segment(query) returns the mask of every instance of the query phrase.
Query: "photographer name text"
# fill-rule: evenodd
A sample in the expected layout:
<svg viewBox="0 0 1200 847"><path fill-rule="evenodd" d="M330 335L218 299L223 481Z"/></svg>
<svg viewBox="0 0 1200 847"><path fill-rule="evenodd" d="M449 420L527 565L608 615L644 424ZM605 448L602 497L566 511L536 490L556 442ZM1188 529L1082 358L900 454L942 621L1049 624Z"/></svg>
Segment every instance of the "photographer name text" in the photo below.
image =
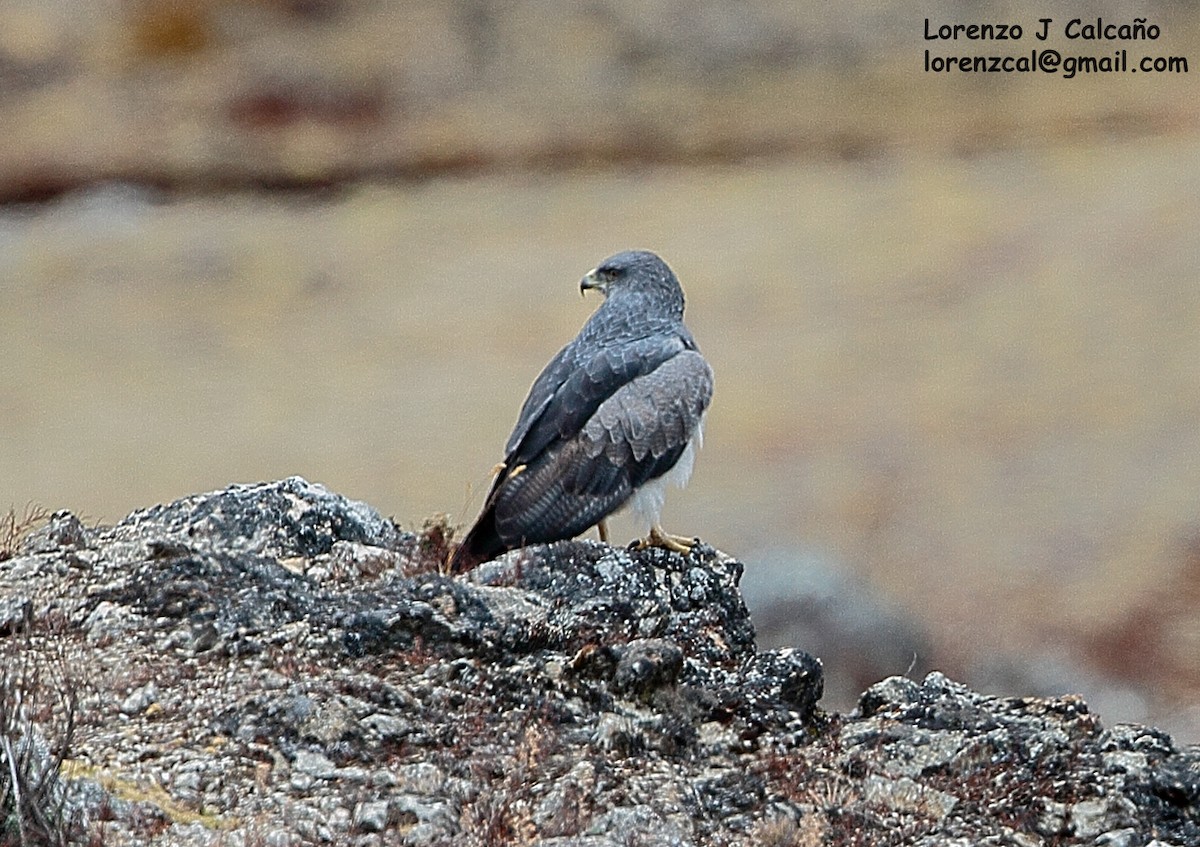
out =
<svg viewBox="0 0 1200 847"><path fill-rule="evenodd" d="M1127 45L1103 55L1065 53L1051 47L1038 46L1021 53L982 55L960 55L927 48L924 52L924 71L932 73L1045 73L1071 79L1081 74L1126 73L1189 73L1188 61L1186 56L1131 55ZM1086 49L1100 46L1157 41L1162 34L1161 27L1145 18L1114 20L1103 18L1072 18L1063 23L1045 16L1028 29L1019 22L939 22L925 17L923 39L929 42L949 42L964 46L961 42L983 42L998 48L1001 42L1020 42L1030 34L1036 43L1061 38L1072 47Z"/></svg>

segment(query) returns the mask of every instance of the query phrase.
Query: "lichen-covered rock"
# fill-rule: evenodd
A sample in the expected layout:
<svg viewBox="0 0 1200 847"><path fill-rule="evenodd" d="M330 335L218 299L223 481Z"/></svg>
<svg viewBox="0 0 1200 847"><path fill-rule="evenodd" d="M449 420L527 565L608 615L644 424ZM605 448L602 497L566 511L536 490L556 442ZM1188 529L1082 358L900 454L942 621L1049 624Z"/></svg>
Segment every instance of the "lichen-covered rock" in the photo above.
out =
<svg viewBox="0 0 1200 847"><path fill-rule="evenodd" d="M1169 737L1154 729L1121 724L1106 731L1080 698L1004 698L983 696L934 672L921 683L899 678L886 679L861 695L859 719L844 723L841 734L844 749L857 751L844 760L849 767L871 773L868 793L876 804L897 812L936 818L938 831L948 836L967 837L981 835L977 816L987 817L997 837L1012 838L1025 834L1053 842L1146 845L1154 837L1162 844L1200 844L1200 748L1177 750Z"/></svg>
<svg viewBox="0 0 1200 847"><path fill-rule="evenodd" d="M923 683L895 677L869 688L852 716L821 712L822 665L799 648L760 652L738 586L742 565L703 544L687 556L576 541L516 550L460 579L439 573L445 547L440 527L418 535L402 532L369 507L294 477L281 482L228 488L135 513L115 526L88 528L61 512L0 567L0 652L46 672L36 726L0 728L11 735L36 734L65 755L58 776L68 802L61 826L108 844L537 844L553 847L641 844L1093 844L1200 844L1200 754L1151 728L1102 726L1081 701L988 698L932 673ZM21 695L19 678L7 674L0 707Z"/></svg>

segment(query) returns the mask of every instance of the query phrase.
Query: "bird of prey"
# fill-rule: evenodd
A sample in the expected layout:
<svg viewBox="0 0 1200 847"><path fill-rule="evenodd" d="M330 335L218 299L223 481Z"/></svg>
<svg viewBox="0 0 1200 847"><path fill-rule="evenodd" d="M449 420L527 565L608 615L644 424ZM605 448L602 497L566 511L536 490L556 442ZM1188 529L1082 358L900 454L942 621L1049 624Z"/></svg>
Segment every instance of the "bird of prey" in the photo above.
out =
<svg viewBox="0 0 1200 847"><path fill-rule="evenodd" d="M450 560L451 573L463 573L511 548L571 538L598 524L601 539L607 541L606 518L626 504L650 531L642 543L687 552L695 541L667 535L658 524L668 481L683 486L690 476L713 386L712 371L683 322L684 298L677 276L659 256L649 251L626 251L610 257L582 278L581 294L593 288L603 293L605 299L574 339L555 356L535 380L521 410L482 512Z"/></svg>

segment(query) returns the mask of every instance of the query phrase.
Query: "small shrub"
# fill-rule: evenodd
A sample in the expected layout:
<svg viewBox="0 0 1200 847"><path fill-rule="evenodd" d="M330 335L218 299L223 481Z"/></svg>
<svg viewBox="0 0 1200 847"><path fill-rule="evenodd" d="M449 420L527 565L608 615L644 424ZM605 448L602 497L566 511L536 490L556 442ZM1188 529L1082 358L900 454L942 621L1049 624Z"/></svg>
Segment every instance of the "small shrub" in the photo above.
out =
<svg viewBox="0 0 1200 847"><path fill-rule="evenodd" d="M67 808L65 790L59 772L72 744L78 712L77 684L71 677L62 651L51 649L50 655L35 645L29 632L17 632L0 640L0 844L24 847L64 847L76 840L81 826Z"/></svg>

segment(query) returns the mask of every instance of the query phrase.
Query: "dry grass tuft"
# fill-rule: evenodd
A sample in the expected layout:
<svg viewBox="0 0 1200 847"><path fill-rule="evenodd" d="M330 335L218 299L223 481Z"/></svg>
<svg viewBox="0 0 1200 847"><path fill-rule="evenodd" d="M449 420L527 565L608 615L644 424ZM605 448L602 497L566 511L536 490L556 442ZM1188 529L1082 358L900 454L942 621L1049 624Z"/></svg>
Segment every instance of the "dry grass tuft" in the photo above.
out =
<svg viewBox="0 0 1200 847"><path fill-rule="evenodd" d="M457 528L450 524L448 516L442 512L424 520L422 530L418 533L416 549L410 572L415 573L438 572L444 570L454 548L453 539Z"/></svg>
<svg viewBox="0 0 1200 847"><path fill-rule="evenodd" d="M4 561L15 556L23 540L30 532L48 519L50 515L49 511L37 505L29 504L19 516L14 506L0 519L0 561Z"/></svg>
<svg viewBox="0 0 1200 847"><path fill-rule="evenodd" d="M820 847L824 842L826 828L822 817L815 814L804 815L798 823L788 816L761 820L749 833L751 843L764 847Z"/></svg>

